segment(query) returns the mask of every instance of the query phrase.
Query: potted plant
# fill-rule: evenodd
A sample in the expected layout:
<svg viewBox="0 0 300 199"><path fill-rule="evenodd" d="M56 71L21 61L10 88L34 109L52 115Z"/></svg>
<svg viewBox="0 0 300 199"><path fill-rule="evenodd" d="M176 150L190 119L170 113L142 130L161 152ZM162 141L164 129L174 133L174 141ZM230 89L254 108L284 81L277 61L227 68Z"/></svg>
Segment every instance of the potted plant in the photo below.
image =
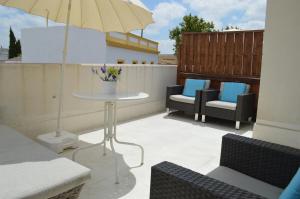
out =
<svg viewBox="0 0 300 199"><path fill-rule="evenodd" d="M114 94L116 93L117 85L117 81L119 80L122 70L122 69L117 67L111 66L106 66L104 63L104 65L97 68L92 68L92 73L98 76L101 81L102 79L102 86L101 93L106 94Z"/></svg>

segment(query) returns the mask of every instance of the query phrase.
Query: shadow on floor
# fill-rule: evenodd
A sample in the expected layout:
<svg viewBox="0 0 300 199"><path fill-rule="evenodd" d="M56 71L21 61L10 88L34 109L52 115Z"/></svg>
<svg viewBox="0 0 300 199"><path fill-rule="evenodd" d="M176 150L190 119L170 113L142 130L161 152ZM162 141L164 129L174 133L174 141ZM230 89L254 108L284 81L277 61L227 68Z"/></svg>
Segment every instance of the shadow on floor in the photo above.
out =
<svg viewBox="0 0 300 199"><path fill-rule="evenodd" d="M185 114L184 112L180 111L174 111L164 116L165 119L169 119L181 121L188 122L194 125L196 125L200 127L205 127L217 129L219 130L226 131L229 133L234 133L240 135L242 135L248 132L253 130L253 123L241 123L240 130L236 130L235 127L235 122L233 121L225 120L206 116L206 122L204 123L201 122L201 116L199 116L199 120L197 121L194 120L194 115Z"/></svg>
<svg viewBox="0 0 300 199"><path fill-rule="evenodd" d="M125 161L122 154L116 153L117 158L118 162L119 174L119 184L116 184L115 171L115 158L113 152L108 148L106 148L106 156L103 155L103 146L97 145L95 147L80 151L76 156L76 162L87 167L91 169L92 175L91 179L84 187L80 196L80 199L117 199L129 193L136 185L136 180L135 176L131 173L131 169L137 168L140 166L135 166L129 167ZM63 155L67 157L71 158L73 151L68 149ZM80 146L85 146L92 145L81 141Z"/></svg>

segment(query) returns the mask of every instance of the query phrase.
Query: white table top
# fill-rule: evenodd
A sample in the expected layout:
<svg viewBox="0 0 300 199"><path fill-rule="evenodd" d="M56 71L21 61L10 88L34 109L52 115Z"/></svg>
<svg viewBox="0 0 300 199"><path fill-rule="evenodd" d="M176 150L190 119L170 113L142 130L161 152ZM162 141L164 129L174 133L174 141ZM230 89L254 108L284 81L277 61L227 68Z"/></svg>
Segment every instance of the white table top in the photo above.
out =
<svg viewBox="0 0 300 199"><path fill-rule="evenodd" d="M81 99L89 100L108 101L129 101L145 99L149 97L150 96L146 93L140 92L127 92L112 94L95 93L87 92L73 92L73 96L74 96Z"/></svg>

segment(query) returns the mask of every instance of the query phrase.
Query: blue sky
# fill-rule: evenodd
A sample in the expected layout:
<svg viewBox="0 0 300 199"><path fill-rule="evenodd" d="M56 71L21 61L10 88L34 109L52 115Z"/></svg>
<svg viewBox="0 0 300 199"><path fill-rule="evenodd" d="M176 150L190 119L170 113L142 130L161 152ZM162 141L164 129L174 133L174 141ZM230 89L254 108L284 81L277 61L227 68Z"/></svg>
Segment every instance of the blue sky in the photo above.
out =
<svg viewBox="0 0 300 199"><path fill-rule="evenodd" d="M172 48L173 42L169 38L169 30L179 24L183 16L190 13L198 16L215 23L216 27L220 29L228 25L237 26L243 29L260 29L264 27L266 4L266 0L142 0L146 7L153 12L154 24L150 25L146 28L144 36L157 41L160 43L160 49L161 53L173 53ZM0 44L4 47L8 47L8 37L9 27L12 27L17 37L20 38L20 31L22 28L35 27L40 27L45 26L45 20L39 17L29 15L15 9L0 6ZM53 22L51 25L55 25Z"/></svg>

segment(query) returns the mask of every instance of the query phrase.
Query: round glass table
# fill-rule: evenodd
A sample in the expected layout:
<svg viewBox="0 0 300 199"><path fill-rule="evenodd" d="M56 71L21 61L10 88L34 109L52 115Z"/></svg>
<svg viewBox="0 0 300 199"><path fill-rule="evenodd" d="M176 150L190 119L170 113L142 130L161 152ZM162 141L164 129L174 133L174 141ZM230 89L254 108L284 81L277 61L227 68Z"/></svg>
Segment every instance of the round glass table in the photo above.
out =
<svg viewBox="0 0 300 199"><path fill-rule="evenodd" d="M100 145L104 145L103 155L106 155L106 142L109 142L112 151L115 157L115 171L116 183L119 184L119 179L118 162L117 157L114 146L114 142L121 144L136 146L141 149L141 166L144 162L144 150L142 146L134 143L124 142L118 140L116 135L117 131L116 132L117 118L117 102L126 101L133 101L145 99L149 97L149 95L145 93L141 92L131 92L111 94L92 93L88 92L74 92L72 96L85 100L89 100L104 101L104 139L100 143L93 145L76 149L71 157L75 161L76 154L81 150L82 150Z"/></svg>

